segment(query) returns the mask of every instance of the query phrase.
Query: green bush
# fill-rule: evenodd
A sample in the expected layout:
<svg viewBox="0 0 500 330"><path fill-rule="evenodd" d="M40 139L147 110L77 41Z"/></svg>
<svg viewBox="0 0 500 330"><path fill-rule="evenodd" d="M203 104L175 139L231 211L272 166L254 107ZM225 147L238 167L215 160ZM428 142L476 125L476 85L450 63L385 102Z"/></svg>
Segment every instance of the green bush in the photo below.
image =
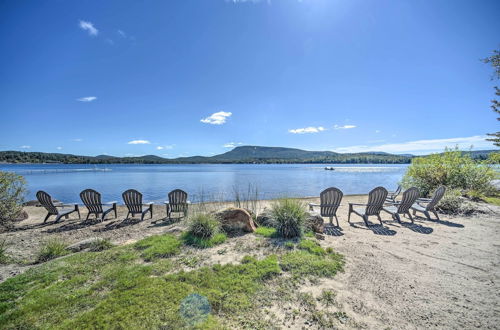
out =
<svg viewBox="0 0 500 330"><path fill-rule="evenodd" d="M22 205L24 198L25 190L25 181L23 177L14 173L0 171L0 225L7 225L8 222L18 217L22 209Z"/></svg>
<svg viewBox="0 0 500 330"><path fill-rule="evenodd" d="M68 244L60 240L56 239L50 239L43 244L38 254L36 262L40 263L66 255L70 253L67 249Z"/></svg>
<svg viewBox="0 0 500 330"><path fill-rule="evenodd" d="M182 238L186 244L196 246L200 248L205 248L214 246L223 243L227 239L227 235L222 232L220 223L213 215L201 213L194 216L191 220L188 231L183 234Z"/></svg>
<svg viewBox="0 0 500 330"><path fill-rule="evenodd" d="M475 161L467 154L463 153L457 149L446 149L444 153L437 154L433 154L423 157L414 158L402 180L403 186L407 187L414 186L418 188L423 196L427 196L439 186L443 185L450 189L458 189L465 193L470 190L474 190L478 192L488 194L492 192L491 180L495 178L496 174L495 170L489 165Z"/></svg>
<svg viewBox="0 0 500 330"><path fill-rule="evenodd" d="M273 203L271 210L273 218L276 222L276 227L278 236L285 238L303 237L304 224L307 215L305 207L300 201L289 199L283 199Z"/></svg>

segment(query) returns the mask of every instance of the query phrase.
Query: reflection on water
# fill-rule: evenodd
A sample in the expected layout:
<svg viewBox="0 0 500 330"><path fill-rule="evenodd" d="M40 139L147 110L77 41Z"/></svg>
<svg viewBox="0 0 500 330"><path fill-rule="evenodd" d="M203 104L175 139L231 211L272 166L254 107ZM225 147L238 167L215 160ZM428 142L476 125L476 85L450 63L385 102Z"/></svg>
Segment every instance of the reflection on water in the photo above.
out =
<svg viewBox="0 0 500 330"><path fill-rule="evenodd" d="M114 200L121 201L121 192L131 188L141 191L147 201L159 202L165 200L168 192L176 188L189 192L191 201L235 200L235 190L246 191L249 185L258 189L260 199L288 197L318 196L320 191L331 186L337 187L347 194L355 194L366 193L376 186L384 186L390 190L394 190L405 172L407 165L362 165L285 164L199 164L177 165L132 165L118 164L114 165L50 164L1 164L0 170L16 172L26 177L28 185L28 199L35 199L36 190L45 190L55 198L67 202L79 202L79 192L89 187L101 192L105 201ZM326 166L335 168L333 170L325 170Z"/></svg>

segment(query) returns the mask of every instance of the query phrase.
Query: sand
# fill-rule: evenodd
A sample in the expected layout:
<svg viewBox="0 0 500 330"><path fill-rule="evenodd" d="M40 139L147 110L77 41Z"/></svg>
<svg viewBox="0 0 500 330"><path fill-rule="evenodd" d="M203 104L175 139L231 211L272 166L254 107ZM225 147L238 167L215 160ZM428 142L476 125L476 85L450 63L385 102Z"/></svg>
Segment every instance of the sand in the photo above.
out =
<svg viewBox="0 0 500 330"><path fill-rule="evenodd" d="M346 257L345 270L331 280L324 280L317 284L304 286L301 290L318 296L323 289L333 289L336 293L336 304L338 309L344 311L350 321L338 326L342 328L401 329L444 328L450 329L465 328L500 329L500 207L481 205L486 213L467 217L441 215L441 221L430 222L421 218L416 219L415 224L398 224L387 214L383 215L384 225L367 228L359 217L353 216L353 227L347 224L347 202L364 202L367 196L346 196L338 213L342 230L327 226L327 234L320 244L325 247L332 247ZM99 223L84 224L73 217L58 224L41 224L45 213L42 208L26 207L29 218L16 224L15 231L0 233L0 240L6 239L9 245L8 253L28 263L34 259L38 250L45 240L55 237L61 238L71 244L90 237L101 237L110 239L115 244L132 243L145 236L184 229L185 222L170 222L162 220L165 215L163 206L156 206L153 220L124 220L126 212L123 206L119 208L118 219L112 219ZM255 242L254 234L231 238L224 246L203 251L209 262L225 263L239 260ZM0 266L0 281L36 266L14 264ZM298 323L284 324L292 328L300 328L305 325ZM229 252L218 255L214 250L223 248ZM270 201L262 201L259 206L263 209ZM223 205L211 205L215 210ZM87 216L84 209L82 215Z"/></svg>

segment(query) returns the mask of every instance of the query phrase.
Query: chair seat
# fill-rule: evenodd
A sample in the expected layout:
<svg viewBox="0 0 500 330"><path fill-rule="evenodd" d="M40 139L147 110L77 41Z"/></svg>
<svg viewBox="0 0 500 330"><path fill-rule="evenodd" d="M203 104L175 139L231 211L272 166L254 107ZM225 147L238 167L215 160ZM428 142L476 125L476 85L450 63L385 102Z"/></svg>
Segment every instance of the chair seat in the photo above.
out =
<svg viewBox="0 0 500 330"><path fill-rule="evenodd" d="M416 203L412 205L412 209L413 209L417 211L423 212L426 211L426 208Z"/></svg>
<svg viewBox="0 0 500 330"><path fill-rule="evenodd" d="M392 205L393 206L384 206L383 209L388 212L391 213L397 213L398 208L397 207Z"/></svg>
<svg viewBox="0 0 500 330"><path fill-rule="evenodd" d="M353 208L354 212L355 212L359 214L365 214L366 210L366 208L364 207L355 207Z"/></svg>
<svg viewBox="0 0 500 330"><path fill-rule="evenodd" d="M59 215L64 214L70 213L75 211L75 208L72 208L67 207L59 209Z"/></svg>

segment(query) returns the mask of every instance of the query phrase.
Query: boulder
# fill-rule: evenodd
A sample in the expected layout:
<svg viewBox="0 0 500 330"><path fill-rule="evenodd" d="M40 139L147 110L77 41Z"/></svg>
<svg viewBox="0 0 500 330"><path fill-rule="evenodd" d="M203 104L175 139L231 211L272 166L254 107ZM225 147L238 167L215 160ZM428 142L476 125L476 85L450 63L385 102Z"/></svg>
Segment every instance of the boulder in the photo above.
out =
<svg viewBox="0 0 500 330"><path fill-rule="evenodd" d="M256 227L252 217L249 212L244 209L240 208L229 208L214 214L220 221L223 229L228 232L242 231L247 232L254 232L256 229Z"/></svg>
<svg viewBox="0 0 500 330"><path fill-rule="evenodd" d="M315 213L309 212L306 221L306 227L307 227L315 233L323 233L324 231L324 221L322 217L319 214Z"/></svg>
<svg viewBox="0 0 500 330"><path fill-rule="evenodd" d="M93 238L85 239L85 240L75 243L67 247L66 249L71 251L73 252L77 252L81 251L90 247L94 244L99 243L99 242L104 240L103 238L95 237Z"/></svg>
<svg viewBox="0 0 500 330"><path fill-rule="evenodd" d="M274 219L272 217L271 211L266 208L256 217L256 222L259 226L274 227L274 223L275 223Z"/></svg>

